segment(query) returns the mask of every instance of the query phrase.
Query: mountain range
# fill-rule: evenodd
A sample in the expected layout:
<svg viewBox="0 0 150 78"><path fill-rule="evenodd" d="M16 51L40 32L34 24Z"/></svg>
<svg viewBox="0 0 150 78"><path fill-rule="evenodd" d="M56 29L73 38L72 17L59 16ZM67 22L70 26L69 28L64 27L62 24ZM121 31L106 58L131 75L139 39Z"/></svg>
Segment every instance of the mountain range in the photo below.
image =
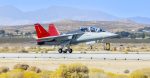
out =
<svg viewBox="0 0 150 78"><path fill-rule="evenodd" d="M111 15L111 14L100 11L92 10L88 10L75 8L67 7L57 6L53 6L43 9L36 10L32 11L25 12L13 6L4 6L0 7L0 24L1 26L6 25L15 25L30 24L37 23L35 22L45 23L61 20L68 19L66 20L71 20L88 21L115 21L122 20L120 21L128 20L139 23L148 24L150 24L150 18L144 17L133 17L125 18L121 18L117 16Z"/></svg>

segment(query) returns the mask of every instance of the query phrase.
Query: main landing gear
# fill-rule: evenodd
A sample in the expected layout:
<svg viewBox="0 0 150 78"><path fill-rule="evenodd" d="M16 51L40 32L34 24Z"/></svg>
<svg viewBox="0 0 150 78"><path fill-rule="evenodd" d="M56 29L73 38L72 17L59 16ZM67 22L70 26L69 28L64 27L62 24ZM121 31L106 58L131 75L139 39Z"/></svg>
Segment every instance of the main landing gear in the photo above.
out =
<svg viewBox="0 0 150 78"><path fill-rule="evenodd" d="M60 53L68 53L66 52L71 53L72 53L73 50L70 48L65 49L61 48L57 51Z"/></svg>

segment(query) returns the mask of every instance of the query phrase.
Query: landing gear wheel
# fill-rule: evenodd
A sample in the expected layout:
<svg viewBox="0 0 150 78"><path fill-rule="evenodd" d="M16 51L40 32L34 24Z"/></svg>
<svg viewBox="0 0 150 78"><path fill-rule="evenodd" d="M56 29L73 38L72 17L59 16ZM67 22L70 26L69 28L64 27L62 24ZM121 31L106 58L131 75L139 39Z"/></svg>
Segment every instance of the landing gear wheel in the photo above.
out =
<svg viewBox="0 0 150 78"><path fill-rule="evenodd" d="M59 49L58 52L61 53L64 51L61 49Z"/></svg>
<svg viewBox="0 0 150 78"><path fill-rule="evenodd" d="M73 50L72 49L68 49L68 52L71 53L72 53Z"/></svg>
<svg viewBox="0 0 150 78"><path fill-rule="evenodd" d="M66 48L63 52L63 53L67 53L67 49Z"/></svg>

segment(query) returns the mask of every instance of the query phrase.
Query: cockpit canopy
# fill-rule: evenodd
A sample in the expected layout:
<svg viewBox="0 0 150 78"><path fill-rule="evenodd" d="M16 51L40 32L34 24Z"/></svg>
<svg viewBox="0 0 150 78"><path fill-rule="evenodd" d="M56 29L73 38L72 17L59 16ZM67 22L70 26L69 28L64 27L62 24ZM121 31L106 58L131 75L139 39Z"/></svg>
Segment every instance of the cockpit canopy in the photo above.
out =
<svg viewBox="0 0 150 78"><path fill-rule="evenodd" d="M95 27L82 27L79 29L83 32L105 32L103 29Z"/></svg>

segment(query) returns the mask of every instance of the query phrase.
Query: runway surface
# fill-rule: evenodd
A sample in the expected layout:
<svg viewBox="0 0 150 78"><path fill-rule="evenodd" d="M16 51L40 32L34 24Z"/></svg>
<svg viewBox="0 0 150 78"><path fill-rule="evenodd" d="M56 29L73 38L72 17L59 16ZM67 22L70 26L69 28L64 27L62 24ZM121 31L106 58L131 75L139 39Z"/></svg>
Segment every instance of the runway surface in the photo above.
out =
<svg viewBox="0 0 150 78"><path fill-rule="evenodd" d="M149 60L150 62L150 54L146 53L138 54L131 53L133 54L129 54L113 53L95 53L81 54L79 53L67 54L51 53L40 53L42 54L38 53L0 53L0 58L3 59L20 59L18 58L25 59L38 59L36 58L41 59L93 59L108 60Z"/></svg>

